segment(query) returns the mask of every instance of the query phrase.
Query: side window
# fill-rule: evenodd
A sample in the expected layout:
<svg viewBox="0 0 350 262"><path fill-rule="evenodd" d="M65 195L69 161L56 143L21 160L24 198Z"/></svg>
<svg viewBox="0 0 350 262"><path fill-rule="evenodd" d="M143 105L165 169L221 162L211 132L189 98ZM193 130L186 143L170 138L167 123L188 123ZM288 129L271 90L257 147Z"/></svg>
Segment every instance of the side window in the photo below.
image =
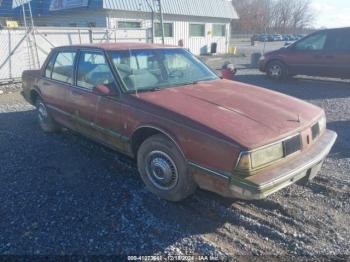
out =
<svg viewBox="0 0 350 262"><path fill-rule="evenodd" d="M114 80L113 75L107 63L104 55L99 53L89 52L81 52L78 64L77 75L77 86L92 90L95 87L101 84L111 87L114 86Z"/></svg>
<svg viewBox="0 0 350 262"><path fill-rule="evenodd" d="M338 31L332 32L328 41L327 48L327 50L336 51L350 51L350 32L349 30L346 30L342 31Z"/></svg>
<svg viewBox="0 0 350 262"><path fill-rule="evenodd" d="M45 71L45 77L50 78L51 78L52 72L53 69L56 56L56 54L52 54L48 63L47 64Z"/></svg>
<svg viewBox="0 0 350 262"><path fill-rule="evenodd" d="M296 44L295 48L298 50L322 50L324 49L327 38L327 33L325 32L322 32L315 34L308 37L300 42Z"/></svg>
<svg viewBox="0 0 350 262"><path fill-rule="evenodd" d="M226 34L226 27L225 25L217 24L213 24L212 33L213 36L224 37Z"/></svg>
<svg viewBox="0 0 350 262"><path fill-rule="evenodd" d="M190 36L193 37L205 37L205 24L190 24L189 27Z"/></svg>
<svg viewBox="0 0 350 262"><path fill-rule="evenodd" d="M52 73L52 79L71 84L73 84L73 67L76 54L75 52L59 52L57 56L54 65Z"/></svg>

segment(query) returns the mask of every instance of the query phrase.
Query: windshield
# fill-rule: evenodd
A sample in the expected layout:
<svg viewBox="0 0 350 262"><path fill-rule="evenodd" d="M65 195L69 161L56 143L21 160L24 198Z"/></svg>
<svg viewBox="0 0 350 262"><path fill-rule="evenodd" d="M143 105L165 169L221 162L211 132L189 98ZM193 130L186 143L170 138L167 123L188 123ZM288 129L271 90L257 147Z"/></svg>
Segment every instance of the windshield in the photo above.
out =
<svg viewBox="0 0 350 262"><path fill-rule="evenodd" d="M184 49L178 48L180 49L155 49L137 50L115 51L110 53L114 67L123 81L128 92L137 92L148 91L177 86L191 84L201 81L213 80L218 79L217 75L213 73L210 69L191 54Z"/></svg>

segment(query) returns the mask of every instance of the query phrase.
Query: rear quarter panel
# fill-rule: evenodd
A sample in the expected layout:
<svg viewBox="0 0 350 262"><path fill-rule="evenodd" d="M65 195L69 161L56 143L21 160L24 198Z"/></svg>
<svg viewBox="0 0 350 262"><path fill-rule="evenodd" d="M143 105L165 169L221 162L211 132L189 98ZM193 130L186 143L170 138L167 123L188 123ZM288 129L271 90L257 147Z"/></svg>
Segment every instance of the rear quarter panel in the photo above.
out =
<svg viewBox="0 0 350 262"><path fill-rule="evenodd" d="M38 93L40 94L40 90L38 84L39 81L41 77L41 70L27 70L23 72L22 77L22 85L23 93L22 93L24 97L29 103L34 104L34 101L32 100L31 93L34 90Z"/></svg>

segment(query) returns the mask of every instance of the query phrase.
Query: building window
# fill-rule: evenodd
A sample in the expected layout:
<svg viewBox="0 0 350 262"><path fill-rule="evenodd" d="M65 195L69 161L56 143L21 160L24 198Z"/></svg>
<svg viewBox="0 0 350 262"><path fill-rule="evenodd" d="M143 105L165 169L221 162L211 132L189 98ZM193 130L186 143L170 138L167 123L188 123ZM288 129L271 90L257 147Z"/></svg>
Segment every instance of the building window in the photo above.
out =
<svg viewBox="0 0 350 262"><path fill-rule="evenodd" d="M128 29L141 28L141 22L129 21L118 21L118 28L123 29Z"/></svg>
<svg viewBox="0 0 350 262"><path fill-rule="evenodd" d="M167 37L173 37L173 23L164 23L164 36ZM156 37L160 37L162 36L162 32L161 25L160 23L155 23L155 35Z"/></svg>
<svg viewBox="0 0 350 262"><path fill-rule="evenodd" d="M226 34L226 26L221 24L213 24L212 33L213 36L222 37L224 37Z"/></svg>
<svg viewBox="0 0 350 262"><path fill-rule="evenodd" d="M205 24L190 24L190 36L193 37L205 37Z"/></svg>

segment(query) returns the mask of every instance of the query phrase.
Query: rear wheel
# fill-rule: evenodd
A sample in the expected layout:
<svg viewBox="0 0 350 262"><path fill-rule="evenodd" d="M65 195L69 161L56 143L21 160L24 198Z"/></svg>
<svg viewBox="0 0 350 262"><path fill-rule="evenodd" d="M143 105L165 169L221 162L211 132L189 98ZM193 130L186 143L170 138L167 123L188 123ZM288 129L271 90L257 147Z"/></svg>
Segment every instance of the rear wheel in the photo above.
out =
<svg viewBox="0 0 350 262"><path fill-rule="evenodd" d="M47 133L60 131L60 126L57 124L49 113L45 104L41 98L37 98L36 101L36 105L38 118L39 124L42 130Z"/></svg>
<svg viewBox="0 0 350 262"><path fill-rule="evenodd" d="M192 178L191 174L188 172L187 163L176 145L166 137L162 135L154 135L143 142L138 151L137 157L138 169L141 176L148 189L153 193L164 199L175 202L180 201L186 198L194 192L196 188L196 185Z"/></svg>
<svg viewBox="0 0 350 262"><path fill-rule="evenodd" d="M268 78L275 80L282 80L287 78L288 76L288 72L286 67L282 62L278 61L271 61L267 66L267 70L266 70Z"/></svg>

